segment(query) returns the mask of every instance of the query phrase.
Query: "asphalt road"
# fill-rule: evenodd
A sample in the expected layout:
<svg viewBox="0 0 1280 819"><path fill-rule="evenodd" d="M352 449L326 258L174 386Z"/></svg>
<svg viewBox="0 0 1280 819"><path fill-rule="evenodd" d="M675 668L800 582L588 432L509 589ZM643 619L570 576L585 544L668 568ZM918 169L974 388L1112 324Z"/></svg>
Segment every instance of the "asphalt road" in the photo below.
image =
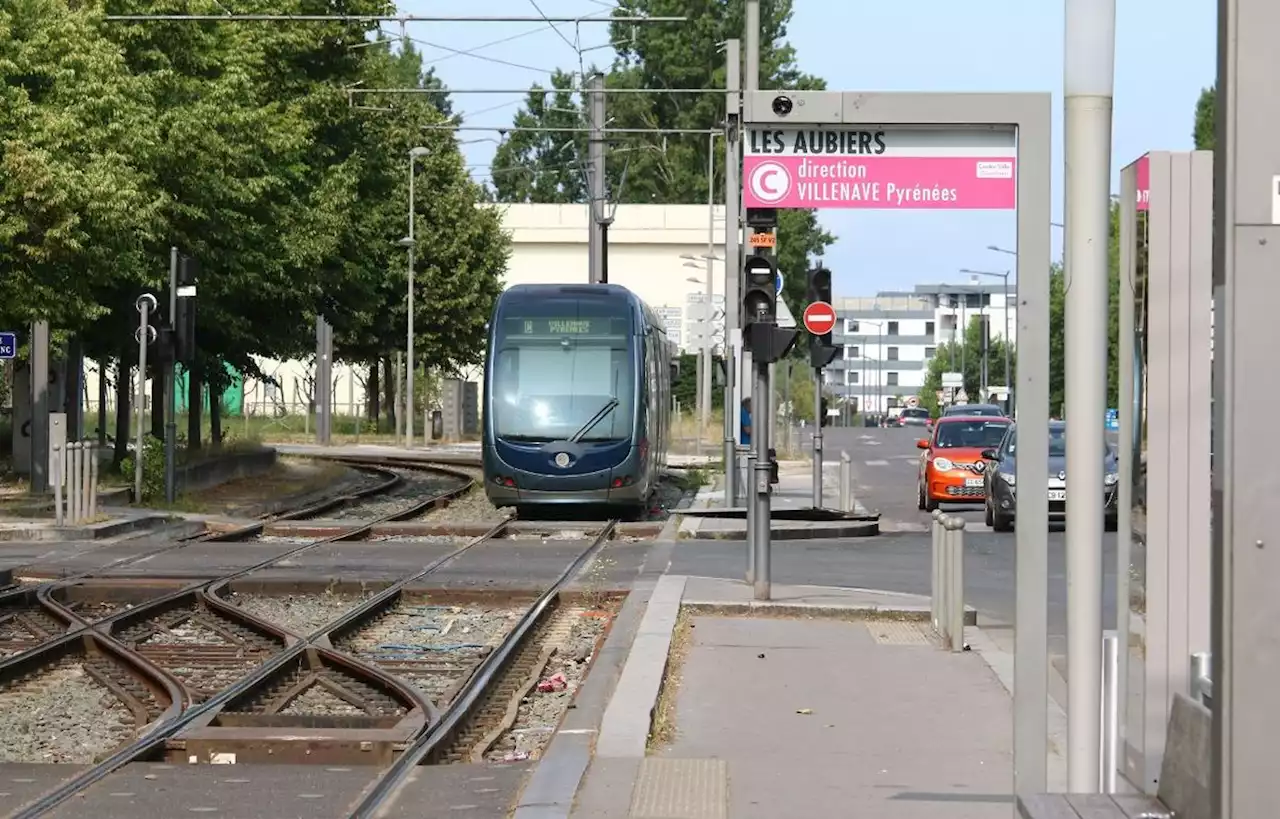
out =
<svg viewBox="0 0 1280 819"><path fill-rule="evenodd" d="M914 443L921 435L919 429L829 428L825 429L825 458L835 461L843 450L851 456L858 501L882 515L882 534L879 538L835 541L780 541L774 543L773 580L778 583L842 585L928 595L930 582L929 514L916 508L916 486L920 452ZM1015 607L1016 533L996 533L984 524L982 506L946 505L943 509L966 518L965 561L967 602L978 609L988 623L1013 624ZM673 558L672 572L729 577L739 576L744 559L743 544L708 541L682 541ZM1049 571L1048 583L1050 651L1065 653L1066 617L1065 537L1062 526L1051 526L1048 533ZM1116 535L1106 532L1103 543L1104 591L1103 626L1115 622Z"/></svg>

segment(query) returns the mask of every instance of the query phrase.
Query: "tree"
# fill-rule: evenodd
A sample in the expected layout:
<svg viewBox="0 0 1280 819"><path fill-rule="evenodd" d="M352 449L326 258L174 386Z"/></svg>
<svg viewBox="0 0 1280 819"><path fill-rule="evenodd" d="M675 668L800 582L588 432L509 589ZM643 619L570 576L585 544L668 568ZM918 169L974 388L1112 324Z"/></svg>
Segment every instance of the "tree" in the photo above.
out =
<svg viewBox="0 0 1280 819"><path fill-rule="evenodd" d="M743 31L744 7L742 0L698 0L691 9L685 0L622 0L616 15L689 15L694 22L679 26L637 26L613 22L610 35L619 56L606 75L606 87L629 91L606 96L610 128L693 130L717 128L725 121L721 94L666 94L642 89L723 89L726 72L719 44ZM714 199L723 204L724 175L723 142L709 134L617 134L609 137L607 187L611 201L625 203L694 203L707 201L709 188ZM581 203L588 200L584 172L588 136L582 132L516 130L505 137L494 158L493 184L495 198L501 202ZM835 240L818 226L816 211L780 210L778 262L786 276L784 297L793 314L804 308L805 273L814 258ZM794 49L785 42L786 28L792 14L792 0L766 0L761 5L761 83L763 87L812 90L825 87L822 81L798 71ZM549 90L535 85L513 123L516 128L582 129L586 122L581 103L574 99L572 75L562 72L552 76ZM715 178L708 180L709 151L715 151Z"/></svg>
<svg viewBox="0 0 1280 819"><path fill-rule="evenodd" d="M1213 150L1215 145L1216 127L1215 111L1216 93L1216 86L1203 89L1197 101L1194 117L1193 137L1196 150Z"/></svg>
<svg viewBox="0 0 1280 819"><path fill-rule="evenodd" d="M984 403L990 397L982 392L983 354L981 317L973 316L966 328L963 339L958 342L949 342L938 347L933 358L929 362L924 381L919 393L920 404L936 416L940 411L936 393L942 389L942 373L947 372L962 372L964 377L963 391L968 395L971 403ZM1006 339L988 336L985 359L988 386L1003 382ZM1010 345L1010 377L1016 381L1017 356L1015 347Z"/></svg>

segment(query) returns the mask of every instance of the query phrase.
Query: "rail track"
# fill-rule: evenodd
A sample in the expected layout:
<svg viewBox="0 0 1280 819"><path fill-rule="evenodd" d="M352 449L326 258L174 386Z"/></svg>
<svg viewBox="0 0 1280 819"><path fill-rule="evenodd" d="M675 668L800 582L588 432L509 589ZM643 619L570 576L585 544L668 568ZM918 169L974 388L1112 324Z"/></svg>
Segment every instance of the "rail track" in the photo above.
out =
<svg viewBox="0 0 1280 819"><path fill-rule="evenodd" d="M496 701L510 699L510 678L528 676L528 646L558 608L559 590L612 535L614 520L605 525L592 542L496 645L469 646L465 652L425 649L410 656L387 656L379 633L392 620L427 616L408 588L469 550L498 536L509 524L505 521L361 603L309 635L296 634L245 611L225 596L233 582L321 544L360 538L381 522L415 516L471 489L469 484L416 500L326 538L318 539L211 582L193 584L131 608L61 599L55 594L80 578L37 587L38 603L71 631L0 661L0 681L37 678L56 662L76 662L130 712L117 722L124 744L93 767L11 815L15 817L37 817L131 762L163 755L184 761L363 762L387 767L372 796L392 792L410 768L432 756L443 741L458 746L491 721ZM247 534L267 521L208 538L222 541ZM82 657L107 659L87 666ZM43 636L58 627L45 622Z"/></svg>

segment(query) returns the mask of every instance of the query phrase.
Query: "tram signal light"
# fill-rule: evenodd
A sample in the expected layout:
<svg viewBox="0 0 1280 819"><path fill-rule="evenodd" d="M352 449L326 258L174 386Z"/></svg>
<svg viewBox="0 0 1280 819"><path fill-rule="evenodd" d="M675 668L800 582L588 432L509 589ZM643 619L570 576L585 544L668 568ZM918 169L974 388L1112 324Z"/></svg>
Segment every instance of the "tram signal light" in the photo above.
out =
<svg viewBox="0 0 1280 819"><path fill-rule="evenodd" d="M764 255L754 255L747 258L744 265L745 281L742 304L744 329L754 323L777 324L776 264L771 257Z"/></svg>
<svg viewBox="0 0 1280 819"><path fill-rule="evenodd" d="M831 270L820 266L809 271L807 275L807 290L808 300L811 305L831 305L833 301ZM810 356L811 366L815 369L823 369L834 360L839 351L833 344L833 330L822 334L810 334Z"/></svg>
<svg viewBox="0 0 1280 819"><path fill-rule="evenodd" d="M177 273L176 312L173 322L176 361L186 364L194 363L196 355L196 316L195 293L200 269L199 260L185 255L180 257Z"/></svg>

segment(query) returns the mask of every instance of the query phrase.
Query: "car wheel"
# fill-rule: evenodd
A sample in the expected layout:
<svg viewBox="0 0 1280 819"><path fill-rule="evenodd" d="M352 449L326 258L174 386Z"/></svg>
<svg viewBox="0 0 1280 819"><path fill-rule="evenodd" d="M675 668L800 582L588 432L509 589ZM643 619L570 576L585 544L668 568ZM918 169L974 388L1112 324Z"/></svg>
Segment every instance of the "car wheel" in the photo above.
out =
<svg viewBox="0 0 1280 819"><path fill-rule="evenodd" d="M1013 530L1013 522L1007 518L997 510L993 509L992 513L991 524L992 529L997 532L1008 532Z"/></svg>
<svg viewBox="0 0 1280 819"><path fill-rule="evenodd" d="M931 512L939 508L939 503L929 496L926 490L924 494L924 510L930 512Z"/></svg>
<svg viewBox="0 0 1280 819"><path fill-rule="evenodd" d="M994 523L993 518L993 511L989 499L984 505L984 522L986 526L993 527Z"/></svg>
<svg viewBox="0 0 1280 819"><path fill-rule="evenodd" d="M926 498L923 484L918 483L917 501L919 510L926 510Z"/></svg>

